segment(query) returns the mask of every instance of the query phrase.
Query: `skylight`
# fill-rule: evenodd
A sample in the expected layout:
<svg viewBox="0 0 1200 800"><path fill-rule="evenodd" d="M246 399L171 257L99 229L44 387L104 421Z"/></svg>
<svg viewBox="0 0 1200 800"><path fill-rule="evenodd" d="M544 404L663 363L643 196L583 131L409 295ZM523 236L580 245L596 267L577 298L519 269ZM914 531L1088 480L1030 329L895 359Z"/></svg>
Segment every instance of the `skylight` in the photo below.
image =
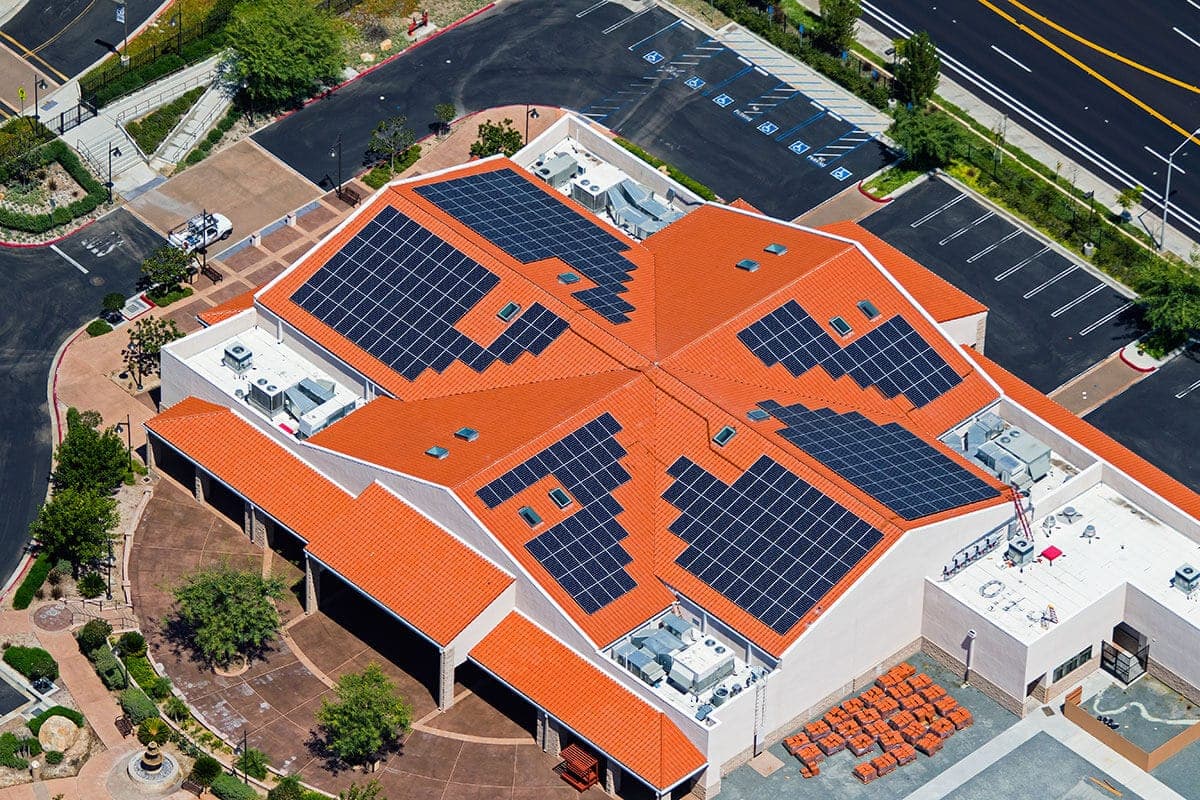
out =
<svg viewBox="0 0 1200 800"><path fill-rule="evenodd" d="M767 412L759 408L748 410L747 417L752 421L762 421L770 418L770 414Z"/></svg>
<svg viewBox="0 0 1200 800"><path fill-rule="evenodd" d="M520 310L520 305L514 302L510 302L501 308L497 315L503 322L509 322Z"/></svg>
<svg viewBox="0 0 1200 800"><path fill-rule="evenodd" d="M432 457L440 460L446 458L449 453L448 449L440 446L433 446L425 451L426 454Z"/></svg>
<svg viewBox="0 0 1200 800"><path fill-rule="evenodd" d="M787 247L781 244L773 243L765 247L763 251L777 255L784 255L787 251Z"/></svg>
<svg viewBox="0 0 1200 800"><path fill-rule="evenodd" d="M542 518L530 506L523 506L518 510L518 514L525 520L530 527L535 527L542 523Z"/></svg>
<svg viewBox="0 0 1200 800"><path fill-rule="evenodd" d="M744 259L736 263L737 267L748 272L755 272L760 266L758 261L751 259Z"/></svg>
<svg viewBox="0 0 1200 800"><path fill-rule="evenodd" d="M873 320L880 316L880 312L876 306L869 300L864 299L858 302L857 306L869 320Z"/></svg>
<svg viewBox="0 0 1200 800"><path fill-rule="evenodd" d="M719 446L725 446L736 434L736 429L731 426L723 426L712 439Z"/></svg>
<svg viewBox="0 0 1200 800"><path fill-rule="evenodd" d="M556 487L548 493L550 498L559 509L564 509L571 505L572 501L570 496L562 487Z"/></svg>
<svg viewBox="0 0 1200 800"><path fill-rule="evenodd" d="M578 283L580 280L580 276L573 272L565 272L558 275L558 281L565 285L570 285Z"/></svg>
<svg viewBox="0 0 1200 800"><path fill-rule="evenodd" d="M842 336L847 336L852 332L852 328L842 317L838 316L831 319L830 324L836 333Z"/></svg>
<svg viewBox="0 0 1200 800"><path fill-rule="evenodd" d="M455 437L468 442L472 442L477 439L479 434L477 430L469 427L464 427L457 430L455 433Z"/></svg>

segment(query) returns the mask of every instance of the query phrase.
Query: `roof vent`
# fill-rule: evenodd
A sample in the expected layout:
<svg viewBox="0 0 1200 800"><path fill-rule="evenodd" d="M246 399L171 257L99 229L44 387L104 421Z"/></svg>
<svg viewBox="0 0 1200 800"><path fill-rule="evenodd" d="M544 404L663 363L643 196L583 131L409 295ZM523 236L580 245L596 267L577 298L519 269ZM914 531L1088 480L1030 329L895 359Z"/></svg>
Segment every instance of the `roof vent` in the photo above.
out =
<svg viewBox="0 0 1200 800"><path fill-rule="evenodd" d="M252 351L244 345L238 341L234 341L225 346L223 355L222 362L237 374L242 374L252 366Z"/></svg>
<svg viewBox="0 0 1200 800"><path fill-rule="evenodd" d="M448 449L440 446L433 446L425 451L426 454L436 459L441 460L446 458L449 454Z"/></svg>
<svg viewBox="0 0 1200 800"><path fill-rule="evenodd" d="M571 505L572 501L570 496L562 487L556 487L547 494L559 509L564 509Z"/></svg>
<svg viewBox="0 0 1200 800"><path fill-rule="evenodd" d="M520 305L514 302L509 302L501 308L501 309L497 314L498 318L505 322L509 322L520 310Z"/></svg>
<svg viewBox="0 0 1200 800"><path fill-rule="evenodd" d="M770 414L761 408L756 408L748 411L746 416L752 421L763 421L770 418Z"/></svg>
<svg viewBox="0 0 1200 800"><path fill-rule="evenodd" d="M1178 589L1188 594L1192 593L1200 584L1200 571L1191 565L1185 563L1176 569L1171 583Z"/></svg>
<svg viewBox="0 0 1200 800"><path fill-rule="evenodd" d="M1006 554L1006 558L1014 564L1020 566L1031 562L1034 558L1034 546L1030 541L1024 538L1016 538L1009 542L1008 548Z"/></svg>
<svg viewBox="0 0 1200 800"><path fill-rule="evenodd" d="M751 259L743 259L738 261L736 265L738 268L748 272L753 272L758 270L760 265L758 261Z"/></svg>
<svg viewBox="0 0 1200 800"><path fill-rule="evenodd" d="M836 333L842 336L847 336L852 332L852 328L842 317L838 316L830 319L830 324Z"/></svg>
<svg viewBox="0 0 1200 800"><path fill-rule="evenodd" d="M719 446L725 446L736 434L736 429L731 426L723 426L711 440Z"/></svg>
<svg viewBox="0 0 1200 800"><path fill-rule="evenodd" d="M876 306L869 300L864 299L858 302L857 306L861 312L865 315L868 320L874 320L880 316L880 312Z"/></svg>
<svg viewBox="0 0 1200 800"><path fill-rule="evenodd" d="M784 255L787 251L787 247L781 244L773 243L765 247L763 251L776 255Z"/></svg>
<svg viewBox="0 0 1200 800"><path fill-rule="evenodd" d="M530 506L523 506L518 510L518 514L525 520L530 527L535 527L542 523L542 518Z"/></svg>
<svg viewBox="0 0 1200 800"><path fill-rule="evenodd" d="M565 285L570 285L578 283L580 280L580 276L573 272L568 272L560 273L557 277L559 282Z"/></svg>
<svg viewBox="0 0 1200 800"><path fill-rule="evenodd" d="M478 438L479 432L475 429L468 427L462 427L455 432L455 437L468 442L473 442Z"/></svg>

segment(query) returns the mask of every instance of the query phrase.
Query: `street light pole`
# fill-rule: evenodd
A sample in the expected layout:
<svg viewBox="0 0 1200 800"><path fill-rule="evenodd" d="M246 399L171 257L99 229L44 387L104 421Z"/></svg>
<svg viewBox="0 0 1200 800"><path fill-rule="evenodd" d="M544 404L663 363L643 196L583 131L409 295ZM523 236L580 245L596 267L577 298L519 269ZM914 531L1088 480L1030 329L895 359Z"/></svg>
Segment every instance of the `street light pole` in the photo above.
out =
<svg viewBox="0 0 1200 800"><path fill-rule="evenodd" d="M336 189L337 196L341 197L342 187L342 132L339 132L335 145L337 162L337 171L338 179ZM335 152L331 151L330 155L333 156Z"/></svg>
<svg viewBox="0 0 1200 800"><path fill-rule="evenodd" d="M107 577L107 588L106 599L112 601L112 586L111 575L114 562L114 557L112 539L109 537L108 544Z"/></svg>
<svg viewBox="0 0 1200 800"><path fill-rule="evenodd" d="M528 103L526 107L525 130L524 144L528 144L529 140L529 123L530 119L537 119L540 115L537 109L530 106Z"/></svg>
<svg viewBox="0 0 1200 800"><path fill-rule="evenodd" d="M112 191L113 187L112 168L112 160L114 155L118 157L122 156L119 146L113 146L111 142L108 145L108 179L105 185L107 189L108 197L108 203L111 205L113 201Z"/></svg>
<svg viewBox="0 0 1200 800"><path fill-rule="evenodd" d="M1168 218L1170 198L1170 189L1173 167L1173 159L1180 150L1200 133L1200 126L1194 131L1189 134L1169 155L1167 161L1168 165L1165 190L1163 201L1163 213L1158 248L1161 252L1165 246L1165 232Z"/></svg>

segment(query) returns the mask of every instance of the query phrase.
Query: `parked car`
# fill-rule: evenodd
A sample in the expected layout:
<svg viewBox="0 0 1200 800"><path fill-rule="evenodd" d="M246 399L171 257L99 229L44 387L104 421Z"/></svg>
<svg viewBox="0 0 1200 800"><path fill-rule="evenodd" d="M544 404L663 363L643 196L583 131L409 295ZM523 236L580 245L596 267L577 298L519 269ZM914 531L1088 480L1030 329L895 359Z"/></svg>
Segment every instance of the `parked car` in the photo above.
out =
<svg viewBox="0 0 1200 800"><path fill-rule="evenodd" d="M205 248L216 242L228 239L233 231L232 222L226 217L217 213L204 212L195 216L170 231L168 235L168 242L188 254Z"/></svg>

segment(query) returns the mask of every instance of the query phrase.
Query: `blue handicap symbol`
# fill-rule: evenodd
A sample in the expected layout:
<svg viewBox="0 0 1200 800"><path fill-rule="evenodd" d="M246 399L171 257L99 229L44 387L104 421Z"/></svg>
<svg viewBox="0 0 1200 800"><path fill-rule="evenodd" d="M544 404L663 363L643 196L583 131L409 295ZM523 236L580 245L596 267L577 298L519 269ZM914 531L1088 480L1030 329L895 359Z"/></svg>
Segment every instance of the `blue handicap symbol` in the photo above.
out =
<svg viewBox="0 0 1200 800"><path fill-rule="evenodd" d="M707 82L698 76L693 76L685 81L685 85L694 90L698 90Z"/></svg>
<svg viewBox="0 0 1200 800"><path fill-rule="evenodd" d="M833 177L839 181L844 181L852 175L852 172L844 167L838 167L831 172L832 177Z"/></svg>
<svg viewBox="0 0 1200 800"><path fill-rule="evenodd" d="M721 94L714 98L713 97L713 102L723 108L729 106L733 102L733 98L726 94Z"/></svg>
<svg viewBox="0 0 1200 800"><path fill-rule="evenodd" d="M789 150L799 155L803 154L811 148L808 145L802 141L798 140L788 147Z"/></svg>
<svg viewBox="0 0 1200 800"><path fill-rule="evenodd" d="M773 122L765 121L756 128L765 135L771 135L775 133L779 130L779 126Z"/></svg>
<svg viewBox="0 0 1200 800"><path fill-rule="evenodd" d="M642 58L652 64L658 64L666 58L661 53L655 50L647 53Z"/></svg>

